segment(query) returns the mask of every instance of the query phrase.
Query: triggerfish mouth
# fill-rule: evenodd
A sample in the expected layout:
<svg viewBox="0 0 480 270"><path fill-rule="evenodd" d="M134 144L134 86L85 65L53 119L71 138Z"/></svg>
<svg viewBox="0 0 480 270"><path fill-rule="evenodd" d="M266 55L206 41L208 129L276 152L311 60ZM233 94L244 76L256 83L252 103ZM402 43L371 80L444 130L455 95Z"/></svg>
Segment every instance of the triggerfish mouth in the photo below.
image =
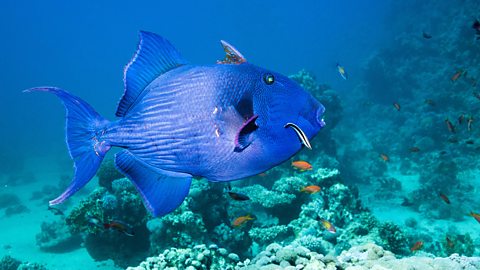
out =
<svg viewBox="0 0 480 270"><path fill-rule="evenodd" d="M102 117L86 102L62 89L54 87L39 87L26 90L26 92L49 92L60 98L66 109L66 140L75 170L73 179L63 194L48 203L55 205L63 202L84 186L96 173L106 153L113 147L123 148L115 157L116 168L132 181L141 195L147 209L155 216L162 216L175 210L188 194L192 177L204 177L211 181L230 181L259 174L287 160L304 147L311 148L310 141L325 124L323 120L324 106L298 84L285 76L249 63L241 53L227 42L221 41L226 55L225 59L209 65L194 65L185 60L169 41L154 33L141 32L137 52L124 69L124 92L116 112L117 120L109 121Z"/></svg>

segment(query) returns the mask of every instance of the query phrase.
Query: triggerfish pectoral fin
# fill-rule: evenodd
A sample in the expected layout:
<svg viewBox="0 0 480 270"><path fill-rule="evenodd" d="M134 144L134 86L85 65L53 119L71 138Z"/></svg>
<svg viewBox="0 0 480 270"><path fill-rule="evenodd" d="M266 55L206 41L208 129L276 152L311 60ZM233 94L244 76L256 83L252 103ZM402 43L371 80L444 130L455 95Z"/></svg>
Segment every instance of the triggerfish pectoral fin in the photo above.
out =
<svg viewBox="0 0 480 270"><path fill-rule="evenodd" d="M258 129L258 127L255 122L258 117L258 115L254 115L248 119L241 127L235 138L235 147L234 151L236 152L240 152L242 151L252 143L253 139L252 133L257 129Z"/></svg>
<svg viewBox="0 0 480 270"><path fill-rule="evenodd" d="M189 191L192 176L188 174L168 171L156 168L146 163L134 156L131 152L124 150L116 154L115 163L118 169L130 179L135 185L142 197L146 208L150 210L154 216L163 216L173 211L183 202Z"/></svg>
<svg viewBox="0 0 480 270"><path fill-rule="evenodd" d="M101 132L109 122L102 117L87 103L81 99L61 89L53 87L41 87L25 90L25 92L47 92L55 94L64 104L66 111L66 139L69 151L74 163L75 172L72 181L65 191L57 198L49 202L50 205L60 204L85 185L96 173L106 153L110 149L110 145L101 139Z"/></svg>

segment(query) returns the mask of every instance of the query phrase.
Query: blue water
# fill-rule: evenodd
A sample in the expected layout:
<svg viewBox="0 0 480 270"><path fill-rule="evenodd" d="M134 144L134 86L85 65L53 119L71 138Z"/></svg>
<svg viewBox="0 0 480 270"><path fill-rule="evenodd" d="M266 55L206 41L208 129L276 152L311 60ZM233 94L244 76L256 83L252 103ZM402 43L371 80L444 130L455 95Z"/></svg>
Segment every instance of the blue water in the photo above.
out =
<svg viewBox="0 0 480 270"><path fill-rule="evenodd" d="M190 63L211 64L225 56L218 40L222 39L234 44L251 63L288 75L294 74L303 68L315 76L317 83L328 85L341 102L341 106L326 109L337 112L342 115L331 130L323 131L314 142L321 146L313 153L302 152L296 159L308 159L315 167L338 167L343 178L334 180L359 188L359 198L381 222L391 221L403 228L407 218L417 219L419 230L407 228L403 257L412 243L434 230L433 226L448 227L452 234L470 233L474 243L478 244L479 236L472 227L480 224L466 215L478 205L478 149L466 141L476 139L477 131L465 131L469 115L476 119L480 108L471 94L477 92L477 86L470 82L480 76L477 64L479 44L473 41L475 31L470 26L480 5L472 1L452 5L445 3L435 6L433 1L417 6L412 0L401 4L390 1L317 1L159 1L85 1L77 3L62 1L20 1L4 0L0 5L0 124L2 136L0 142L0 180L2 194L16 194L30 211L0 218L0 227L22 222L26 229L10 229L8 233L21 233L27 229L25 240L16 246L11 240L0 241L0 255L10 254L22 260L36 260L45 264L43 254L50 254L35 247L35 234L39 233L41 222L53 220L45 205L29 200L32 192L47 184L58 186L58 179L64 176L68 179L73 172L64 137L64 111L62 105L50 95L21 93L25 89L37 86L56 86L66 89L87 101L102 115L113 121L117 103L123 92L123 69L136 49L139 29L155 32L169 39ZM439 200L433 205L400 206L404 196L413 200L420 198L419 193L430 193L424 200ZM438 198L437 193L450 193L453 208L463 210L457 213ZM96 186L96 180L90 186L64 210L69 211ZM78 264L93 261L84 250L76 253ZM350 79L342 80L335 67L338 62L345 67ZM443 121L448 117L456 125L457 132L450 135ZM296 218L266 211L285 224ZM427 251L437 256L450 255L426 243ZM450 82L451 76L459 69L468 70L458 81ZM385 179L397 178L402 188L393 189L394 181L383 185ZM294 173L287 163L282 168L283 178ZM438 183L424 179L438 178L433 171L445 175ZM422 30L433 34L433 40L422 39ZM465 113L465 123L457 125L457 117ZM416 145L422 150L418 153L410 153L408 149ZM294 213L299 214L301 205L310 202L304 197ZM431 108L424 101L434 99L437 105ZM383 152L389 155L389 161L383 162L380 157ZM403 108L397 112L392 105L398 101ZM271 189L275 180L271 178L265 186ZM421 174L424 168L430 168L431 175ZM479 250L463 254L479 256ZM444 241L444 234L438 236L437 242ZM451 11L458 8L462 17ZM250 256L255 255L249 245ZM397 207L396 213L388 207Z"/></svg>
<svg viewBox="0 0 480 270"><path fill-rule="evenodd" d="M21 94L21 90L37 85L54 85L68 89L88 101L103 115L111 118L122 91L122 71L136 47L138 30L146 30L158 33L170 39L191 63L212 63L224 56L218 40L225 39L240 48L251 62L287 74L293 73L302 68L314 70L320 81L338 82L330 67L340 60L354 75L361 66L361 62L387 34L382 23L388 5L383 1L376 1L374 6L363 7L354 1L335 4L326 2L306 1L301 4L274 1L230 3L225 1L162 3L155 1L145 2L140 5L120 1L90 2L79 4L67 3L63 1L37 2L26 2L23 6L14 1L2 2L0 34L4 38L0 45L2 53L1 82L1 115L13 115L2 121L2 126L8 127L5 143L10 146L12 140L16 142L15 149L2 145L2 149L24 156L37 155L59 149L58 154L65 156L62 146L63 117L60 105L49 102L49 97L30 96ZM36 133L35 140L31 140L31 133ZM352 42L359 46L352 47ZM347 90L349 86L341 86Z"/></svg>

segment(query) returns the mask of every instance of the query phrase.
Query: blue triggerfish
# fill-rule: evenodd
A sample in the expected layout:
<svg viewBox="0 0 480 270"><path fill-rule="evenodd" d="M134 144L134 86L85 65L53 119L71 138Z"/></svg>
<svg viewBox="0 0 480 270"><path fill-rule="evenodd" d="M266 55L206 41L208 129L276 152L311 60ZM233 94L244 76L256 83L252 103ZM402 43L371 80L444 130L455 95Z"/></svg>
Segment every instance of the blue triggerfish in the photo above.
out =
<svg viewBox="0 0 480 270"><path fill-rule="evenodd" d="M287 160L306 145L310 146L310 141L325 124L323 120L324 106L298 84L284 75L256 66L248 62L242 54L227 42L221 41L226 55L224 60L208 65L194 65L185 60L169 41L158 35L148 32L141 32L137 51L124 70L124 92L116 112L117 120L109 121L102 117L86 102L62 89L54 87L40 87L27 90L53 93L61 99L66 109L66 139L69 151L74 163L75 173L72 181L64 193L48 203L55 205L63 202L86 184L96 173L106 153L113 147L123 148L115 157L116 168L132 181L141 195L146 207L155 216L162 216L176 209L188 194L193 176L206 178L211 181L230 181L262 173Z"/></svg>

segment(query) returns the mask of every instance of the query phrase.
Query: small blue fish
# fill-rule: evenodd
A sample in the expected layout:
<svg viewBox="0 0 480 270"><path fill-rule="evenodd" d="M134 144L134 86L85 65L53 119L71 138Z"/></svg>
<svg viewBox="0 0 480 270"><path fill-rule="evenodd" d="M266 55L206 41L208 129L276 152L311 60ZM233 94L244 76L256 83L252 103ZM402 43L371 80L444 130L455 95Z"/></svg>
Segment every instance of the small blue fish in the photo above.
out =
<svg viewBox="0 0 480 270"><path fill-rule="evenodd" d="M102 117L86 102L62 89L51 87L40 87L27 90L53 93L60 98L66 109L66 139L70 154L74 162L75 172L72 182L63 194L51 201L50 206L62 203L86 184L96 173L106 153L113 147L124 148L115 157L116 168L133 182L143 199L145 206L155 216L162 216L176 209L188 194L192 177L200 176L212 181L229 181L259 174L287 160L302 148L302 144L310 147L310 141L325 124L322 117L325 109L315 98L287 77L249 63L237 49L222 40L222 45L226 54L225 59L211 65L192 65L185 60L169 41L158 35L141 31L137 52L124 71L125 91L116 111L117 120L111 122Z"/></svg>

